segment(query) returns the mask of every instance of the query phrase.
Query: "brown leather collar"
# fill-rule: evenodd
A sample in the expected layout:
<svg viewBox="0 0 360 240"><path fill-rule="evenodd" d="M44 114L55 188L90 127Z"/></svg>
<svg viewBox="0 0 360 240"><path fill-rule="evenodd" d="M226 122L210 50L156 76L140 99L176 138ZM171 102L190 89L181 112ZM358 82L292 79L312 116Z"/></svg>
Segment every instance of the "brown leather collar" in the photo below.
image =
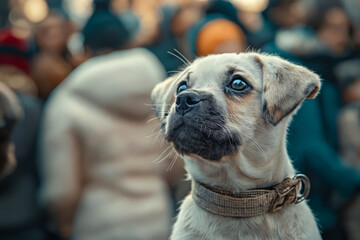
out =
<svg viewBox="0 0 360 240"><path fill-rule="evenodd" d="M310 184L309 180L305 175L299 174L292 178L287 178L280 183L269 188L248 190L237 193L222 189L208 186L202 183L193 180L192 189L192 197L198 206L209 212L219 215L231 217L251 217L276 212L290 204L302 202L308 196L310 189ZM299 191L303 189L301 194Z"/></svg>

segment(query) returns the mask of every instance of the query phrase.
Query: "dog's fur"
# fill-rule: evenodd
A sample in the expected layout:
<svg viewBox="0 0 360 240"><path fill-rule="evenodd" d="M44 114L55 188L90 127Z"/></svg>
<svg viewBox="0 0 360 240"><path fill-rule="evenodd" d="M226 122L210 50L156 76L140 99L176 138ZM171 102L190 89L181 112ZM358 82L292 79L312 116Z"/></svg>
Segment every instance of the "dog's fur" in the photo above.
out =
<svg viewBox="0 0 360 240"><path fill-rule="evenodd" d="M152 94L155 110L162 123L162 130L167 140L172 143L175 149L184 159L185 167L191 178L207 185L238 192L248 189L265 188L279 183L287 177L294 177L295 171L286 151L286 133L291 116L306 98L314 98L321 86L319 76L305 68L288 62L278 57L255 53L234 54L211 55L196 60L182 72L157 85ZM189 194L183 202L177 221L174 226L171 239L313 239L321 238L313 215L306 202L290 205L278 212L265 214L257 217L241 218L224 217L210 213L198 207ZM189 112L183 115L176 111L177 87L185 80L189 88L179 94L193 93L202 100ZM249 92L242 94L234 94L228 87L233 75L240 75L252 86Z"/></svg>

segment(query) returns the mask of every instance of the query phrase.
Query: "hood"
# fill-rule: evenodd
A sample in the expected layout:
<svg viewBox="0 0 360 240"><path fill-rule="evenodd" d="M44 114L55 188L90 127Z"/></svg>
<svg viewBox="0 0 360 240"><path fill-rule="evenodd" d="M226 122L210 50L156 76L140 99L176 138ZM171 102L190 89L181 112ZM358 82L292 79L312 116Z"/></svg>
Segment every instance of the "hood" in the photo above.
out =
<svg viewBox="0 0 360 240"><path fill-rule="evenodd" d="M152 113L150 94L153 88L157 83L165 79L165 72L162 66L156 57L146 49L133 49L114 52L106 55L92 58L87 61L76 69L64 82L61 87L66 89L75 97L87 104L91 104L95 107L100 107L106 110L129 117L140 118L144 118Z"/></svg>

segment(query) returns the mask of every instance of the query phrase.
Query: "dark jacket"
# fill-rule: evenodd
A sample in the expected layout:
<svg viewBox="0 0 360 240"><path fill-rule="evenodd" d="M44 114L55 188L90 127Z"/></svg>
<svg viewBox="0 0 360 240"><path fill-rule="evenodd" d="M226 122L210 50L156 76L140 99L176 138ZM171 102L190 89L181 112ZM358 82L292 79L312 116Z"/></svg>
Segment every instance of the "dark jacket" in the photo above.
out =
<svg viewBox="0 0 360 240"><path fill-rule="evenodd" d="M5 233L6 236L13 233L16 234L31 228L38 228L41 224L41 213L36 202L37 195L38 181L36 158L36 142L40 118L41 114L42 104L37 98L22 94L16 94L24 111L24 117L21 121L17 123L13 130L11 138L15 146L15 154L17 161L17 166L14 172L0 181L0 240Z"/></svg>

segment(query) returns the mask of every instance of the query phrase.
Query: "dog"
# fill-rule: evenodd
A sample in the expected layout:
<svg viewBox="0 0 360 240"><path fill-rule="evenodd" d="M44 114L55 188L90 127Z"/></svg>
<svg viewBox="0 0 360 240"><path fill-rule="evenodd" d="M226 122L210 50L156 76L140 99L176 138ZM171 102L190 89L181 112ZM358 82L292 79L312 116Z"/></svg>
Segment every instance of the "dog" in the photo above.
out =
<svg viewBox="0 0 360 240"><path fill-rule="evenodd" d="M252 52L239 54L229 53L198 58L179 73L158 84L152 91L152 99L156 114L161 123L161 131L167 140L184 160L186 170L192 182L192 191L183 201L171 234L171 240L196 239L222 240L237 239L321 239L315 219L305 200L309 188L306 176L297 175L286 151L286 133L291 118L304 100L314 98L320 89L321 83L319 76L304 67L293 64L276 56Z"/></svg>

